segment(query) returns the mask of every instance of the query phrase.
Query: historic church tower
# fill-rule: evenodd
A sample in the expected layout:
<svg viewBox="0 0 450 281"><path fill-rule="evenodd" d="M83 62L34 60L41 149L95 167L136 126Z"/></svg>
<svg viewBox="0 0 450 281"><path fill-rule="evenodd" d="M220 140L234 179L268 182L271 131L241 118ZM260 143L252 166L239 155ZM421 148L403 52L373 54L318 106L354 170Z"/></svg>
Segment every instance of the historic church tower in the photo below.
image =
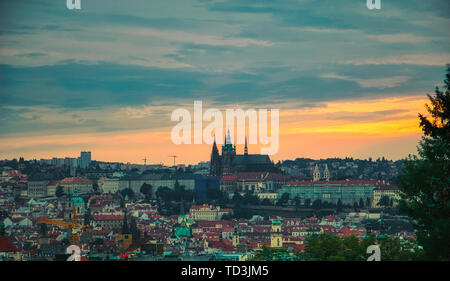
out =
<svg viewBox="0 0 450 281"><path fill-rule="evenodd" d="M315 167L313 174L313 181L319 181L321 180L330 181L330 172L326 163L324 166L324 170L322 175L321 172L320 172L318 164L316 164Z"/></svg>
<svg viewBox="0 0 450 281"><path fill-rule="evenodd" d="M319 181L321 178L321 176L318 165L316 163L315 168L313 174L313 181Z"/></svg>
<svg viewBox="0 0 450 281"><path fill-rule="evenodd" d="M281 226L281 222L278 220L273 220L272 223L270 237L271 244L270 244L272 248L280 248L283 246L282 235Z"/></svg>
<svg viewBox="0 0 450 281"><path fill-rule="evenodd" d="M324 180L329 181L330 181L330 173L328 167L328 166L326 163L325 166L323 176Z"/></svg>
<svg viewBox="0 0 450 281"><path fill-rule="evenodd" d="M236 156L236 146L232 146L231 140L230 131L228 130L224 145L222 147L222 175L228 175L233 173L233 165L232 165L234 157Z"/></svg>
<svg viewBox="0 0 450 281"><path fill-rule="evenodd" d="M232 240L233 246L237 247L240 243L240 237L237 227L237 225L234 226L234 231L232 236Z"/></svg>
<svg viewBox="0 0 450 281"><path fill-rule="evenodd" d="M220 177L233 174L237 172L270 172L277 171L273 163L270 159L268 155L253 154L249 154L247 142L247 138L245 138L245 144L244 153L239 155L236 154L236 145L232 145L232 140L229 129L222 147L222 152L220 156L218 151L215 138L212 149L210 161L210 168L209 175L212 176Z"/></svg>
<svg viewBox="0 0 450 281"><path fill-rule="evenodd" d="M210 176L221 176L221 160L216 144L215 138L214 137L214 142L213 144L210 162Z"/></svg>

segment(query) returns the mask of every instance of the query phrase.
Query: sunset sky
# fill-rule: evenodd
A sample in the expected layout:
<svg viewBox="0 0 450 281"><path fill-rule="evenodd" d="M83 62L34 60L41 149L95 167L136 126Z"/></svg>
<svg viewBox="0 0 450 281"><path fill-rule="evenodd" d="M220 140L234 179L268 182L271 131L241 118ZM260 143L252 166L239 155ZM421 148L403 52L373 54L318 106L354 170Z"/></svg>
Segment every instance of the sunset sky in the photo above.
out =
<svg viewBox="0 0 450 281"><path fill-rule="evenodd" d="M450 9L448 0L412 0L404 1L382 0L382 10L367 10L365 0L184 0L180 1L132 0L81 0L82 10L67 10L66 0L40 1L0 1L0 159L24 158L78 157L81 150L90 150L94 160L142 163L145 156L149 163L173 164L169 155L178 155L177 163L195 163L209 160L211 145L174 145L169 136L176 123L171 121L172 111L178 108L193 110L194 100L202 100L204 110L215 108L224 111L231 108L280 109L280 152L270 157L275 161L300 157L319 158L340 157L400 159L416 152L416 145L421 136L417 114L425 112L426 95L442 84L446 63L450 63ZM259 153L259 145L249 146L249 153ZM243 146L238 146L238 153L243 153Z"/></svg>

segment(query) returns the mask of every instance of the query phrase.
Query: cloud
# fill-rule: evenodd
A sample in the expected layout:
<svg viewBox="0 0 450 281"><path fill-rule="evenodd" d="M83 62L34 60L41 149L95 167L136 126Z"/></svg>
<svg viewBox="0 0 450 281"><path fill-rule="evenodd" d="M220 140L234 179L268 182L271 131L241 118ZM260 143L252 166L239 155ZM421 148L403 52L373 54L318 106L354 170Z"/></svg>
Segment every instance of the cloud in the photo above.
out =
<svg viewBox="0 0 450 281"><path fill-rule="evenodd" d="M367 38L378 40L378 41L386 43L413 43L411 44L418 43L427 43L427 42L439 40L440 41L445 41L445 38L427 37L423 36L419 36L412 34L379 34L377 35L366 35Z"/></svg>
<svg viewBox="0 0 450 281"><path fill-rule="evenodd" d="M33 53L17 54L14 56L25 57L40 57L47 56L47 54L45 53L35 52L31 52Z"/></svg>
<svg viewBox="0 0 450 281"><path fill-rule="evenodd" d="M170 30L164 30L164 31L153 29L148 28L144 29L137 29L120 29L115 31L126 34L143 37L155 37L169 41L174 42L183 42L204 45L219 46L223 46L246 47L250 45L263 46L272 46L275 44L272 42L264 41L247 38L236 38L230 37L226 38L215 35L199 34L190 33L182 31Z"/></svg>
<svg viewBox="0 0 450 281"><path fill-rule="evenodd" d="M371 65L394 64L408 64L415 65L438 66L443 66L450 62L450 53L437 53L435 54L415 54L394 56L390 56L374 58L356 59L342 61L343 64L364 65Z"/></svg>
<svg viewBox="0 0 450 281"><path fill-rule="evenodd" d="M410 79L410 77L406 76L399 76L380 78L367 79L355 78L350 77L341 75L333 74L324 74L320 76L323 78L332 79L336 79L352 81L357 82L361 87L366 88L390 88L395 87L403 83L404 83Z"/></svg>

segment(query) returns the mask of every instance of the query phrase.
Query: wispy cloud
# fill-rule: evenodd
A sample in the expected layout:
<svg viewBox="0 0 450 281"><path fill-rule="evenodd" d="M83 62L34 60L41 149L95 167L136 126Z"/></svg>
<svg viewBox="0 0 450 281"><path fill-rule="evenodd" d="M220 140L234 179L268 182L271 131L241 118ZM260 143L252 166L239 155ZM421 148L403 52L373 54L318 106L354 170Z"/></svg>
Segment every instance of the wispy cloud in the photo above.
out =
<svg viewBox="0 0 450 281"><path fill-rule="evenodd" d="M407 34L387 34L369 35L365 36L368 38L377 40L381 42L390 43L426 43L432 41L445 41L448 39L444 38L434 37L418 36L413 34L409 34L405 33Z"/></svg>
<svg viewBox="0 0 450 281"><path fill-rule="evenodd" d="M342 61L343 64L364 65L381 65L404 64L416 65L437 66L443 66L450 62L450 53L437 53L433 54L416 54L393 56L389 56L374 58L354 59Z"/></svg>
<svg viewBox="0 0 450 281"><path fill-rule="evenodd" d="M365 79L350 77L341 75L333 74L324 74L320 76L323 78L336 79L337 79L357 82L361 87L366 88L390 88L395 87L409 80L411 78L407 76L398 76L381 78Z"/></svg>
<svg viewBox="0 0 450 281"><path fill-rule="evenodd" d="M246 47L251 45L260 46L272 46L275 44L272 42L259 40L255 40L250 38L228 37L229 38L221 37L216 35L200 34L190 33L182 31L170 30L166 30L162 31L154 29L146 28L148 29L120 29L115 31L126 34L130 35L146 37L154 37L172 42L182 42L215 46L223 46Z"/></svg>

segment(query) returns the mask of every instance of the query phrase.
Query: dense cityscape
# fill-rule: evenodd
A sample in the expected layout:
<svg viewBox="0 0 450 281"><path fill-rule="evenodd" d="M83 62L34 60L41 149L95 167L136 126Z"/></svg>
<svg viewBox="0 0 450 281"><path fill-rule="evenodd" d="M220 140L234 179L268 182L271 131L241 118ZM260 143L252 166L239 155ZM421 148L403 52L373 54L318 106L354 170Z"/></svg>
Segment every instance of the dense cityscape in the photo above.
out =
<svg viewBox="0 0 450 281"><path fill-rule="evenodd" d="M302 253L308 243L308 237L320 234L332 234L338 237L367 237L371 235L378 238L388 235L404 241L415 241L414 229L406 216L398 214L398 190L393 182L402 167L402 161L390 161L383 158L374 160L342 159L337 158L316 160L300 158L273 163L268 156L249 154L247 144L242 154L236 153L236 147L226 139L220 156L215 142L212 147L211 162L202 162L196 165L180 165L168 166L147 164L111 163L92 160L90 151L82 151L79 158L58 158L34 160L15 159L1 161L1 186L0 193L1 225L0 257L5 260L66 260L65 249L72 244L81 245L81 260L252 260L265 248L284 249L282 259L290 260ZM227 167L226 157L231 157L231 165Z"/></svg>
<svg viewBox="0 0 450 281"><path fill-rule="evenodd" d="M31 0L23 1L0 1L0 264L22 280L34 278L45 269L40 264L52 264L47 275L61 279L73 274L78 279L94 278L90 273L124 273L126 279L133 278L135 273L166 280L238 280L243 279L276 280L283 274L302 278L309 271L323 279L376 277L403 280L407 272L415 275L414 261L450 261L450 28L450 1L440 0L347 0L333 1L311 0L187 0L157 1L65 0L51 1ZM81 261L76 266L91 267L91 272L53 261ZM60 275L52 272L62 264L72 267ZM120 266L142 265L143 269L122 270Z"/></svg>

